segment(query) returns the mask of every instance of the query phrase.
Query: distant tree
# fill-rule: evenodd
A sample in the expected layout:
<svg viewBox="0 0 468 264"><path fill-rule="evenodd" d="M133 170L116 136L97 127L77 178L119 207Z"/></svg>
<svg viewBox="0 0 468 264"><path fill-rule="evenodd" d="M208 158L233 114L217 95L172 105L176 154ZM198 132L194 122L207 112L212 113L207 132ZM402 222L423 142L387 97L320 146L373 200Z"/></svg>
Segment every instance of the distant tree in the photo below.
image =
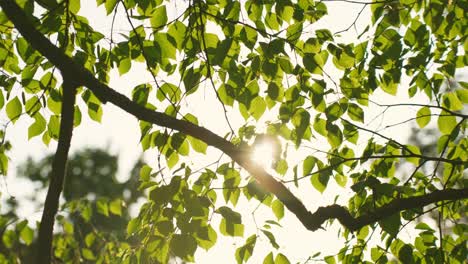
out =
<svg viewBox="0 0 468 264"><path fill-rule="evenodd" d="M337 0L342 4L363 6L352 23L336 34L316 23L328 15L331 1L273 1L196 0L184 1L97 0L99 7L92 16L84 17L80 0L2 0L0 18L0 108L4 110L12 127L19 118L33 121L28 130L29 139L40 135L45 144L57 139L57 147L51 165L47 195L36 239L37 263L68 261L139 263L167 263L172 255L187 261L195 261L195 253L199 248L211 250L219 236L246 237L244 244L237 248L233 257L239 264L248 261L260 243L272 250L263 257L265 263L289 263L272 226L278 226L285 213L294 215L307 231L313 232L334 222L342 227L338 233L347 241L335 256L311 255L309 260L351 263L370 262L383 264L395 258L404 263L464 263L468 254L466 243L468 226L464 223L468 194L464 172L468 163L467 114L462 111L468 102L468 83L461 81L456 89L452 84L455 74L467 66L467 38L466 1L416 0ZM156 150L159 158L141 167L139 188L149 193L136 218L130 220L126 228L126 243L105 242L98 252L92 245L94 230L84 235L85 245L79 243L65 217L57 214L65 177L69 149L74 127L82 125L82 110L94 121L101 122L104 103L113 104L139 120L142 151ZM434 119L439 131L436 152L424 153L418 146L397 140L386 129L393 125L385 113L398 108L403 123L414 122L423 130ZM335 183L352 194L347 203L338 200L344 192L339 192L334 204L306 204L301 189L309 188L322 193ZM246 208L236 208L240 199L257 203L272 210L262 224L247 221L241 216ZM441 218L453 221L453 234L445 234L429 221L408 225L431 211L438 211ZM13 234L31 244L37 230L22 222L14 227L4 228L3 240L10 241ZM208 146L218 149L222 155L215 164L200 170L192 168L198 153L205 154ZM118 92L128 87L112 87L123 75L132 76L131 99ZM72 215L77 212L93 221L85 204L71 202L65 209ZM96 199L96 211L115 213L118 202ZM101 33L94 22L99 13L109 16L111 27ZM64 195L83 194L95 179L85 177L77 192L65 188ZM0 169L6 174L9 157L5 146L0 147ZM373 108L380 111L383 130L370 125ZM412 172L407 178L395 168L402 162L410 162ZM433 176L426 174L422 166L429 163L440 168ZM193 106L216 101L196 117ZM411 228L417 236L405 240L399 233L405 228ZM403 94L408 96L408 102L377 99ZM366 9L370 14L363 29L358 27L357 22ZM353 28L357 30L352 40L342 38L340 34ZM53 234L56 218L66 232ZM254 160L251 155L269 144L269 149ZM270 138L270 143L255 144L257 137ZM7 253L11 263L21 253ZM376 245L368 242L377 234L381 234ZM211 119L218 112L225 116L225 120ZM319 248L320 241L307 241L310 246ZM249 235L244 227L248 223L255 231ZM292 159L293 153L302 157L299 161ZM218 134L208 128L215 124ZM276 160L264 162L271 155Z"/></svg>
<svg viewBox="0 0 468 264"><path fill-rule="evenodd" d="M121 183L117 181L116 177L118 168L118 156L110 154L106 151L101 149L87 148L75 153L70 157L68 163L66 180L64 184L63 196L67 202L75 199L88 198L106 197L110 199L121 199L128 204L135 202L143 194L138 190L139 180L138 174L143 162L136 163L132 173L127 181ZM51 164L55 155L49 155L38 161L28 158L25 163L19 166L18 175L39 183L39 189L47 188L48 184L48 178L51 172ZM127 195L123 194L127 191Z"/></svg>
<svg viewBox="0 0 468 264"><path fill-rule="evenodd" d="M61 261L69 261L80 262L76 257L82 255L72 253L83 248L89 248L93 251L85 251L89 260L93 258L92 252L99 252L105 250L109 242L119 244L126 241L126 227L130 218L128 208L144 195L138 188L139 171L142 165L141 161L137 162L131 172L129 179L121 183L117 181L116 176L118 169L118 157L102 149L86 148L71 155L68 162L66 178L63 194L65 201L64 209L61 214L59 223L63 229L55 234L57 247L62 242ZM43 206L36 198L36 193L45 190L48 185L48 177L51 172L50 164L55 156L49 155L38 161L29 158L19 166L17 176L29 179L38 187L26 197L39 209ZM15 252L24 252L18 256L21 261L25 263L35 262L32 247L19 243L6 245L2 243L3 248L2 252L13 251ZM18 204L16 198L5 218L19 219L15 214ZM68 245L69 241L74 243Z"/></svg>

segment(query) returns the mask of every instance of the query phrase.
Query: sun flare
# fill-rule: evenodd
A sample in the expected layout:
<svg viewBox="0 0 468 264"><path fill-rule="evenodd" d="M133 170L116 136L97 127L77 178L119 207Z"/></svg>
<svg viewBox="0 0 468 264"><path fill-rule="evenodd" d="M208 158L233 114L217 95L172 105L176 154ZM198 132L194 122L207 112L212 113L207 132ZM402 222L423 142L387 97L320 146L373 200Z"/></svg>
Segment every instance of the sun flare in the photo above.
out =
<svg viewBox="0 0 468 264"><path fill-rule="evenodd" d="M264 168L269 168L271 165L273 161L273 145L270 143L265 142L260 144L256 146L255 147L252 154L252 160Z"/></svg>

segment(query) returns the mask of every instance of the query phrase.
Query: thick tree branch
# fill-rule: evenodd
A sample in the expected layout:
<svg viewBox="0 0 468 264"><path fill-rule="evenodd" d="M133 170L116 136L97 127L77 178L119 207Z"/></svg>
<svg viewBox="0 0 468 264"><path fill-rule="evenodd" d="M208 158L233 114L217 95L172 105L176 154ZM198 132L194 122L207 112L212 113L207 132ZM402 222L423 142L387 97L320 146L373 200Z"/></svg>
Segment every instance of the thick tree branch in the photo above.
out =
<svg viewBox="0 0 468 264"><path fill-rule="evenodd" d="M68 81L68 76L64 75L63 93L61 115L60 129L58 143L52 166L50 181L40 225L39 230L37 258L36 257L37 263L50 263L52 252L53 226L54 226L55 218L58 208L60 195L62 191L66 170L66 166L73 129L74 109L76 93L76 86L72 82Z"/></svg>
<svg viewBox="0 0 468 264"><path fill-rule="evenodd" d="M309 212L302 202L288 189L263 169L248 159L245 154L245 149L240 149L225 139L204 128L183 120L179 120L163 113L150 110L133 102L123 95L117 92L95 78L92 74L63 53L33 27L21 9L11 0L1 0L0 5L5 13L15 25L20 32L31 44L36 49L65 74L69 73L79 86L85 86L95 93L102 102L110 102L139 119L164 127L173 129L194 137L203 141L209 145L217 148L225 153L254 176L261 186L276 196L301 222L308 230L315 231L326 221L330 219L338 219L343 225L351 230L356 230L366 225L380 220L400 211L423 206L432 203L445 200L454 200L468 198L468 189L457 190L453 189L438 191L426 195L401 199L397 199L383 207L378 209L370 215L365 215L355 218L345 207L334 205L319 208L315 213Z"/></svg>
<svg viewBox="0 0 468 264"><path fill-rule="evenodd" d="M452 189L438 190L428 194L424 195L405 198L396 199L387 204L376 209L371 213L367 213L357 217L353 217L346 208L338 205L334 205L318 208L317 211L309 216L313 219L320 225L327 220L332 219L338 219L342 225L353 231L358 230L365 226L379 221L402 211L417 208L421 208L427 205L443 201L463 200L468 198L468 188L462 189Z"/></svg>

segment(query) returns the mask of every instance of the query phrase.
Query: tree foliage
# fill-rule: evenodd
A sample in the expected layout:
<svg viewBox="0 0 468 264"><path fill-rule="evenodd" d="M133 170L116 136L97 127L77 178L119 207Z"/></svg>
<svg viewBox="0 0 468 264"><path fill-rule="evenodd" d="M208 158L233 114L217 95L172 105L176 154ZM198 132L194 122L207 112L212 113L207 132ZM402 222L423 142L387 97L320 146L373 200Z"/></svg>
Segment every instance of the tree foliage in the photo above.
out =
<svg viewBox="0 0 468 264"><path fill-rule="evenodd" d="M135 263L166 263L171 255L192 262L197 249L211 250L219 236L245 237L245 243L236 250L233 257L240 263L249 261L260 238L268 240L272 251L264 257L264 263L289 263L288 257L281 252L273 227L287 214L292 214L311 232L327 227L336 219L347 242L334 256L312 255L310 259L320 259L328 263L370 261L380 263L396 258L405 263L463 263L466 255L466 199L468 195L465 170L467 163L466 112L464 108L468 101L468 83L455 80L455 74L467 66L466 5L463 1L415 0L385 1L345 1L370 11L368 24L351 41L318 25L332 11L326 1L252 1L214 0L176 1L98 0L99 10L112 19L112 28L101 33L90 17L82 16L84 0L5 1L0 2L0 48L1 84L0 103L12 127L20 119L30 120L28 138L41 137L45 145L55 140L59 142L52 166L48 195L37 241L42 250L37 253L39 262L46 263L51 259L65 260L64 248L76 249L66 253L85 261ZM51 248L52 229L64 175L64 166L73 127L86 126L81 120L83 111L94 121L102 121L104 103L113 104L137 118L141 129L140 141L143 151L156 150L162 158L141 168L139 188L147 193L147 200L136 217L127 222L127 239L133 243L110 244L99 252L75 243L72 238L65 244L66 236L55 238ZM440 136L430 151L396 140L394 136L371 126L374 108L386 109L402 108L406 116L402 123L414 122L423 130L437 126ZM256 138L265 134L275 138L283 147L271 170L254 163L250 156ZM272 218L253 234L247 234L241 208L235 207L240 200L254 201L272 210ZM191 113L189 104L200 104L200 94L211 94L224 116L226 125L220 135L208 129L211 112L199 117ZM345 202L312 205L303 203L299 187L325 193L334 183L352 192ZM448 219L453 222L453 234L444 234L439 226L423 220L413 227L419 235L411 241L400 238L400 230L429 211L438 211L439 222ZM207 146L218 148L224 155L215 166L193 171L189 158L208 152ZM127 88L130 98L120 93L111 83L141 69L142 64L149 79ZM23 243L32 243L35 231L23 223L21 228L3 234L24 233ZM0 157L2 173L7 171L9 145L1 145ZM400 99L403 93L409 101L390 104L378 102L379 97ZM126 22L127 30L116 35L114 21ZM410 163L410 173L395 170L400 163ZM368 243L376 231L380 232L380 244ZM301 153L300 162L289 159L290 153ZM431 173L420 168L431 163ZM232 122L234 116L240 116L244 121ZM169 179L161 171L167 166ZM390 121L384 120L386 126L393 126ZM350 28L355 26L361 10ZM316 146L323 141L326 146Z"/></svg>
<svg viewBox="0 0 468 264"><path fill-rule="evenodd" d="M88 260L93 260L94 252L109 250L109 246L113 244L119 244L126 241L126 226L130 218L129 210L144 194L138 190L138 177L132 177L120 184L116 179L118 164L118 157L100 149L86 148L70 155L69 159L63 193L64 203L63 208L57 217L60 228L56 230L54 236L61 248L57 250L62 262L80 262L81 256ZM2 228L2 233L9 236L9 240L1 240L0 245L3 253L10 252L3 257L12 259L17 256L23 263L33 263L35 259L34 252L35 245L32 240L34 234L15 212L24 205L26 198L35 210L40 210L44 202L37 199L37 194L47 189L48 179L51 170L50 165L55 155L49 155L37 161L31 158L19 166L18 176L24 177L34 183L36 187L32 193L22 199L15 199L13 203L7 206L8 213L1 218L7 220L12 224L17 220L16 226L17 234L13 233ZM129 175L138 175L142 162L137 162ZM83 249L83 256L78 252Z"/></svg>

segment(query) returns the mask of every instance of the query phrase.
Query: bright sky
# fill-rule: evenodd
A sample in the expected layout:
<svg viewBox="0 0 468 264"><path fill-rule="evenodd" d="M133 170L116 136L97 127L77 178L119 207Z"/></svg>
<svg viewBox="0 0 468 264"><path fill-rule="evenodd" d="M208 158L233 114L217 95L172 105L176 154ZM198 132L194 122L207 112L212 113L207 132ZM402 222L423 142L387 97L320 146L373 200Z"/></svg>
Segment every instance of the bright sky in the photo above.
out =
<svg viewBox="0 0 468 264"><path fill-rule="evenodd" d="M119 179L125 179L135 162L141 156L141 147L138 142L140 134L137 119L110 104L105 106L102 124L90 121L84 110L82 125L74 130L72 145L72 152L87 146L108 148L110 152L119 154ZM313 232L307 231L291 213L285 210L285 218L281 222L284 226L273 230L281 247L280 251L290 258L292 262L303 262L310 256L319 251L324 255L335 254L343 245L343 239L337 236L337 224L320 231ZM15 125L8 128L7 139L13 143L9 175L1 184L2 204L8 197L6 190L13 196L19 198L28 192L28 188L33 187L24 180L16 178L16 167L24 161L27 156L38 158L55 151L56 143L51 143L48 149L43 144L39 136L27 142L27 128L31 122L21 118ZM244 212L243 220L246 225L245 238L239 239L226 238L219 234L217 245L207 253L199 249L196 257L197 263L213 263L221 258L224 263L235 263L234 249L241 246L246 238L255 232L252 211L258 203L241 201L235 209ZM184 102L184 109L198 117L200 124L222 135L228 131L220 105L214 98L211 87L200 87L201 91ZM352 190L339 188L332 179L326 191L321 195L310 185L309 180L305 179L299 189L293 189L311 211L320 206L332 204L337 194L341 195L338 202L345 204ZM332 33L347 28L354 20L363 5L338 2L328 2L329 15L315 25L313 29L328 28ZM150 80L148 74L142 75L145 70L144 65L132 65L131 72L121 77L114 71L110 86L128 96L135 85ZM96 10L95 1L82 1L81 14L86 17L91 17L90 24L106 35L110 30L112 17L104 17L105 12L103 5ZM218 158L220 152L210 147L207 156L197 155L190 158L194 169L201 168ZM386 124L398 123L415 114L418 109L412 109L410 113L391 109L384 115ZM407 139L408 126L404 125L387 129L381 132L403 142ZM406 90L402 89L396 98L378 92L372 99L387 103L407 101ZM271 210L260 207L255 212L256 223L261 226L266 219L275 219ZM250 263L261 263L269 247L255 247ZM314 152L308 149L301 149L291 152L291 160L297 162ZM366 8L357 23L357 28L361 31L369 21L369 13ZM18 212L23 216L36 220L40 218L40 212L33 212L27 207ZM367 123L381 112L382 108L371 107L365 111ZM228 114L231 123L238 126L243 120L235 109ZM309 146L324 150L328 148L326 141L319 138ZM115 27L116 31L129 29L126 20L117 19ZM357 36L355 30L351 29L343 35L343 43L352 40ZM383 128L380 117L369 123L369 128ZM151 164L156 158L156 151L146 152L145 158ZM270 117L277 113L273 113L260 120L259 126ZM180 6L168 10L175 13L182 11ZM38 200L43 201L45 193L36 195ZM360 143L365 142L366 137L361 133ZM329 72L334 79L338 81L338 75ZM262 236L263 245L268 245L268 241ZM0 120L3 124L8 119L4 116ZM417 100L426 101L423 96ZM124 14L121 8L119 15Z"/></svg>

